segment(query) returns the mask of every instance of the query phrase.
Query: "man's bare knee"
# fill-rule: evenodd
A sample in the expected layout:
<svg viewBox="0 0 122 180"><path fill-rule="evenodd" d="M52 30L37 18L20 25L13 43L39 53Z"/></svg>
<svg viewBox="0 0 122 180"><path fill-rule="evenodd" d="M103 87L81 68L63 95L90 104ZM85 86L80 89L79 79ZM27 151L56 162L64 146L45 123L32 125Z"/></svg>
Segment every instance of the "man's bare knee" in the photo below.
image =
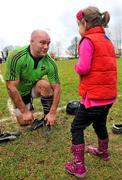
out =
<svg viewBox="0 0 122 180"><path fill-rule="evenodd" d="M49 82L46 80L39 80L36 84L35 89L35 93L36 91L37 96L42 96L40 95L45 96L52 96L53 95L53 91L51 87Z"/></svg>

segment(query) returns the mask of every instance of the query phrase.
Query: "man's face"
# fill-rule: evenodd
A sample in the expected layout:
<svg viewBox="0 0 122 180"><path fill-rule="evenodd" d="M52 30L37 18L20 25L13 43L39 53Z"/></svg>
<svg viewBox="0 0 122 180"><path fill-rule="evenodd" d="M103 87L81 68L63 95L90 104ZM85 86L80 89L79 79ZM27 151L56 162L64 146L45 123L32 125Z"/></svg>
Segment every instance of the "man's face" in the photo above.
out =
<svg viewBox="0 0 122 180"><path fill-rule="evenodd" d="M45 56L49 48L50 41L50 37L46 34L38 34L38 35L34 37L31 41L31 47L33 54L31 55L35 55L33 56L38 57Z"/></svg>

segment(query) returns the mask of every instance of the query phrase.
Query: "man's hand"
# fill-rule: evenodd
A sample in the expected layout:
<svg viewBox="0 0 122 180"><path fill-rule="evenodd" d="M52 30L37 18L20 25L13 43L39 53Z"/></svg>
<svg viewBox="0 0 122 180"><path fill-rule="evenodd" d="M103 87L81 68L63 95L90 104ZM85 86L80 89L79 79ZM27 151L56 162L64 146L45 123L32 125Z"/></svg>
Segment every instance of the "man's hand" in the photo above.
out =
<svg viewBox="0 0 122 180"><path fill-rule="evenodd" d="M54 113L49 113L45 116L44 120L47 121L47 125L54 125L54 124L56 120L56 114Z"/></svg>
<svg viewBox="0 0 122 180"><path fill-rule="evenodd" d="M34 119L33 115L31 111L25 111L27 112L23 113L17 117L17 119L20 125L24 126L25 125L30 125L34 120Z"/></svg>

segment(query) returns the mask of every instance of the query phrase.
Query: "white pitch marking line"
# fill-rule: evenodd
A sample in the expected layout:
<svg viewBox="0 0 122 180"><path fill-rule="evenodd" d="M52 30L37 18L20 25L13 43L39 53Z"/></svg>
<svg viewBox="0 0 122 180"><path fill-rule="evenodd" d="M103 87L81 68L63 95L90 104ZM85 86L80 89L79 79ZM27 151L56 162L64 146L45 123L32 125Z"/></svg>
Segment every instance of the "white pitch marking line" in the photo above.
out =
<svg viewBox="0 0 122 180"><path fill-rule="evenodd" d="M0 74L0 80L3 82L1 83L5 83L3 76Z"/></svg>
<svg viewBox="0 0 122 180"><path fill-rule="evenodd" d="M15 123L16 119L14 109L12 102L11 104L11 99L9 97L7 104L8 109L11 115L11 118ZM7 119L6 118L6 120L7 120Z"/></svg>
<svg viewBox="0 0 122 180"><path fill-rule="evenodd" d="M16 121L15 113L14 112L14 108L11 102L11 100L9 97L7 104L9 111L11 115L12 116L9 118L9 117L1 119L0 121L3 122L11 120L9 119L11 118L11 119L15 119ZM43 115L43 112L34 112L35 117L36 116L41 115L39 116ZM65 110L66 106L62 106L64 107L59 107L58 110L59 113L61 110Z"/></svg>

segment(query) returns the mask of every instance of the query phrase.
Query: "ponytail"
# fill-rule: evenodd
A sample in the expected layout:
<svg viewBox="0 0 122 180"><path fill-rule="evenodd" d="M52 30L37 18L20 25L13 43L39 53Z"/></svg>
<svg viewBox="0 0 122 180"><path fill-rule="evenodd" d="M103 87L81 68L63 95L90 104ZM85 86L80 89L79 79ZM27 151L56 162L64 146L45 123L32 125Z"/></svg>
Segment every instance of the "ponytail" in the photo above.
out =
<svg viewBox="0 0 122 180"><path fill-rule="evenodd" d="M102 18L102 23L103 27L107 27L107 25L110 20L110 13L109 15L108 11L106 11L101 14Z"/></svg>

